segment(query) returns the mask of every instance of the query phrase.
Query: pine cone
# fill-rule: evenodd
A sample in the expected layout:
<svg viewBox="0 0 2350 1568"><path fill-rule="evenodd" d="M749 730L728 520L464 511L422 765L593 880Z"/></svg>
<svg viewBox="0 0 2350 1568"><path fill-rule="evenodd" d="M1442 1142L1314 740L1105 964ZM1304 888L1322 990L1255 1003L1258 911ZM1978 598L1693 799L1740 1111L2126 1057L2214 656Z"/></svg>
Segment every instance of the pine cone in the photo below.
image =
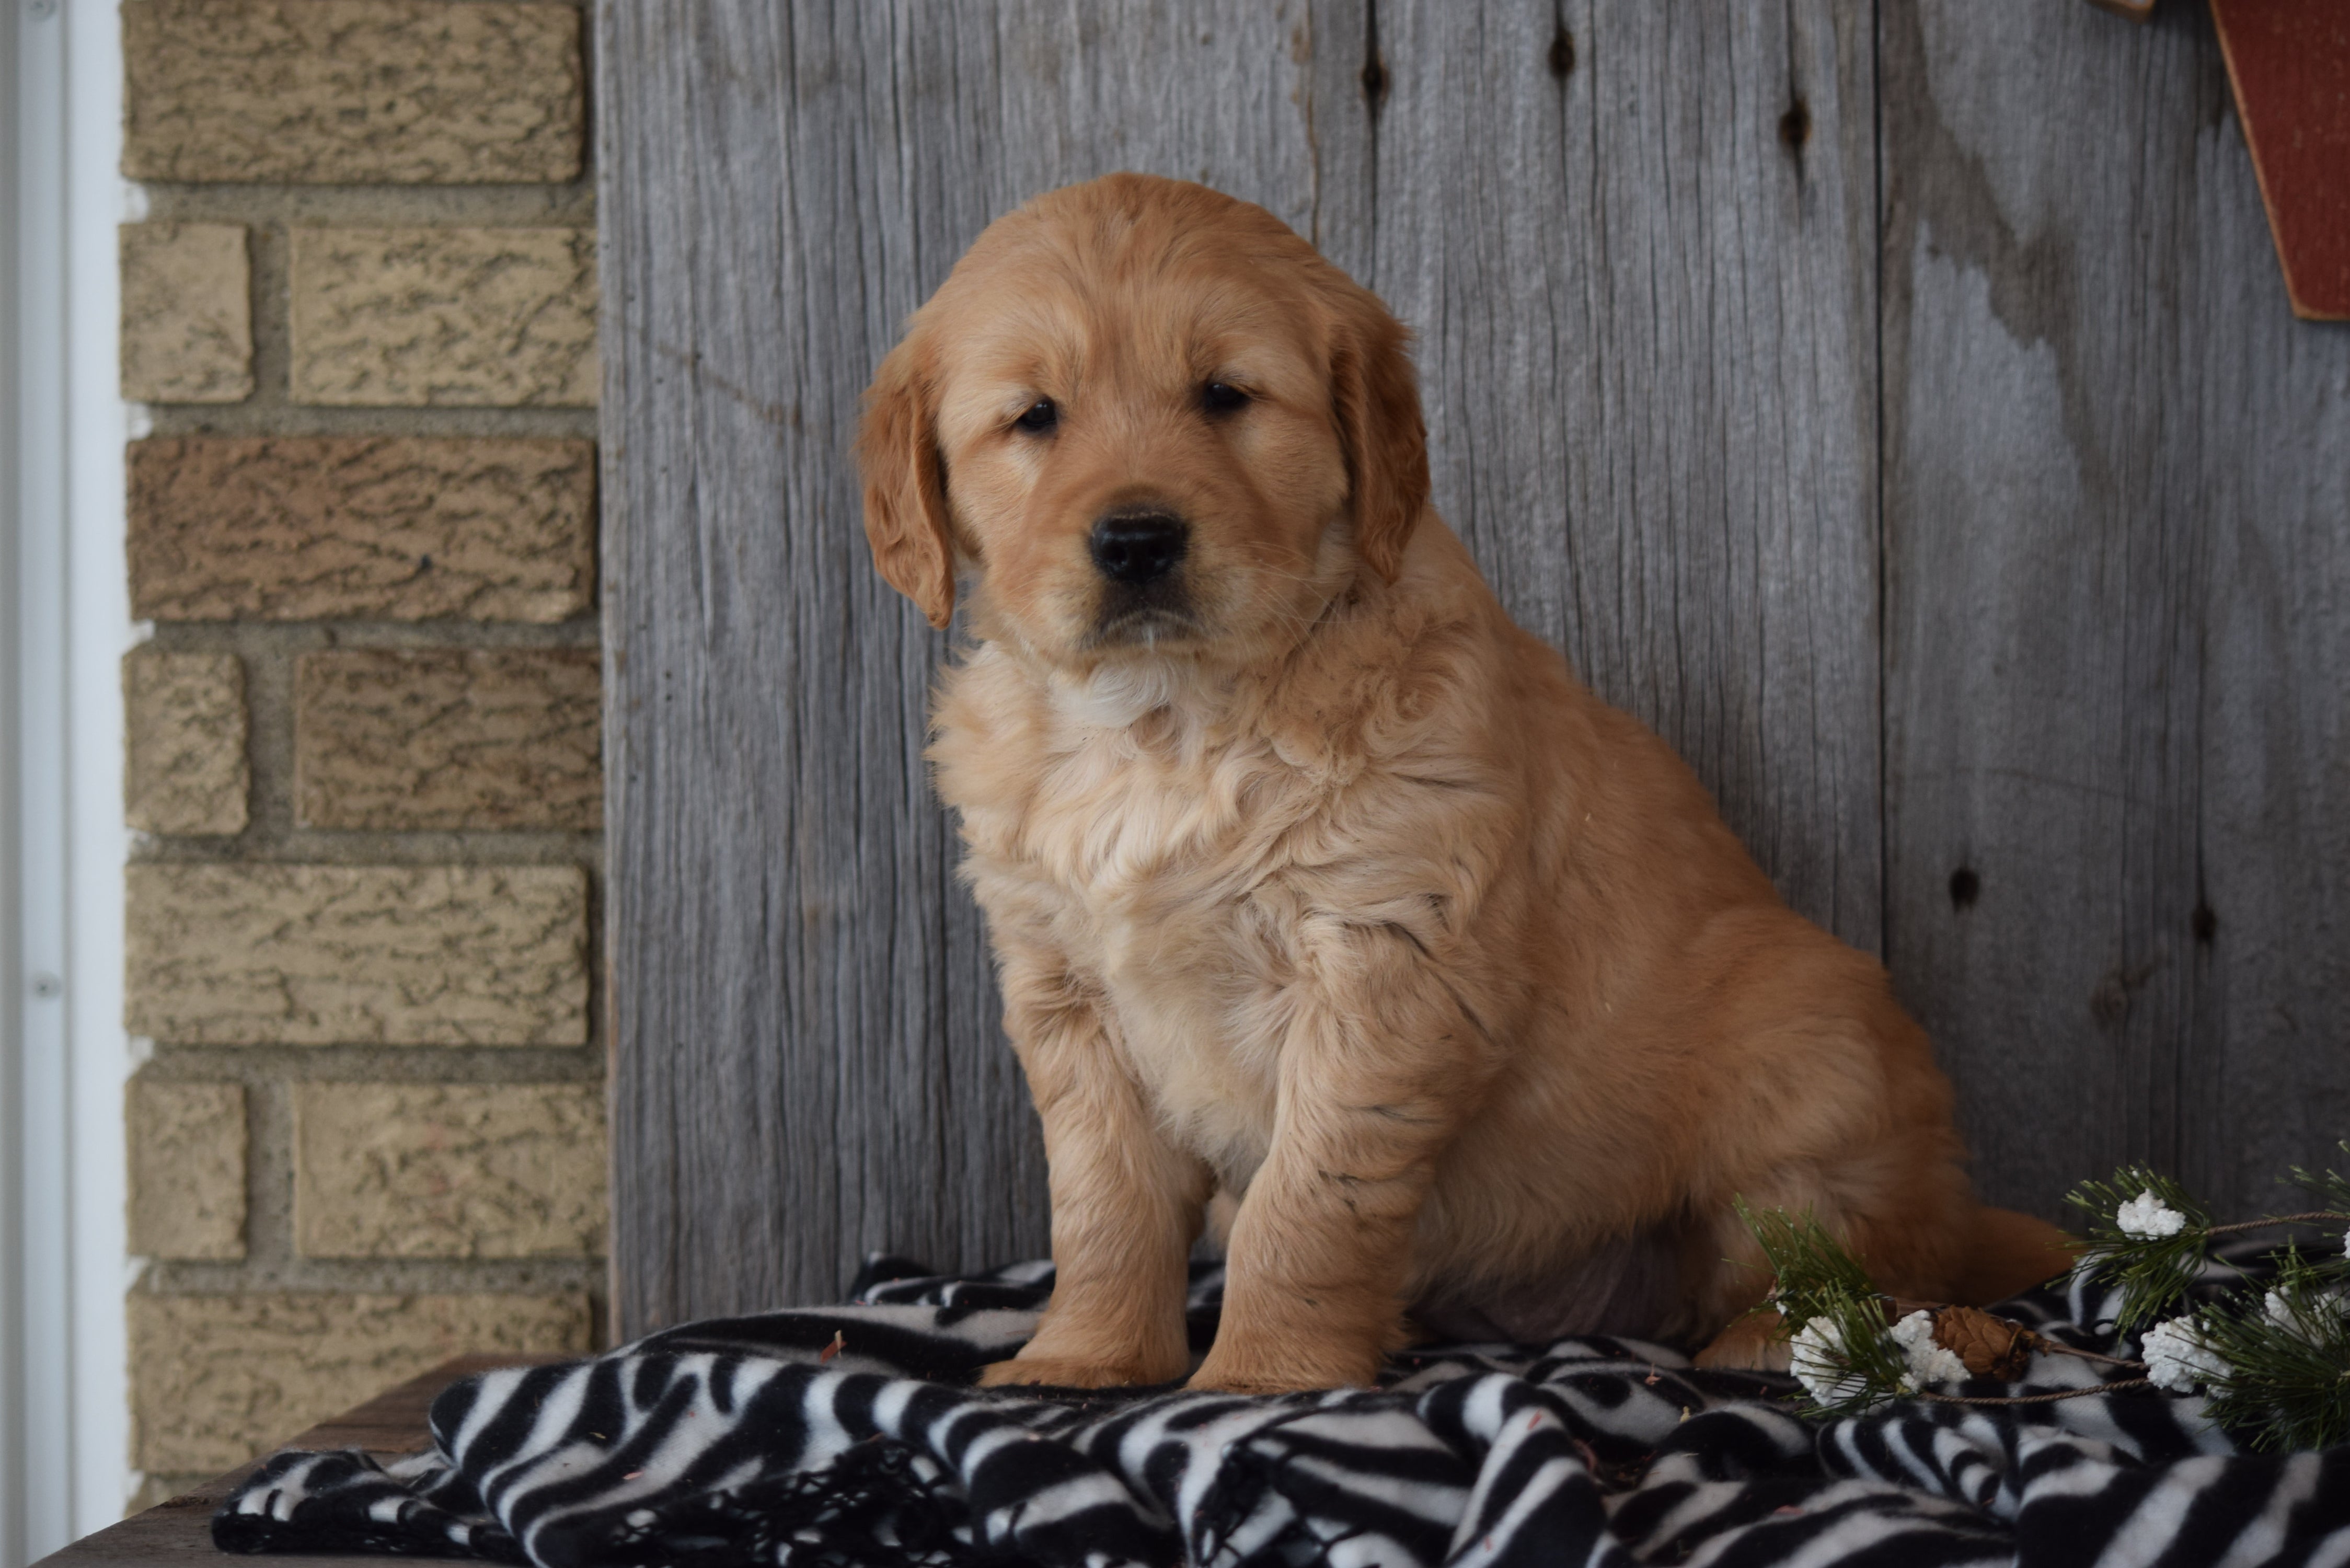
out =
<svg viewBox="0 0 2350 1568"><path fill-rule="evenodd" d="M2011 1382L2022 1379L2033 1354L2046 1347L2044 1339L2022 1325L1972 1307L1955 1305L1936 1309L1932 1315L1934 1342L1958 1355L1970 1375Z"/></svg>

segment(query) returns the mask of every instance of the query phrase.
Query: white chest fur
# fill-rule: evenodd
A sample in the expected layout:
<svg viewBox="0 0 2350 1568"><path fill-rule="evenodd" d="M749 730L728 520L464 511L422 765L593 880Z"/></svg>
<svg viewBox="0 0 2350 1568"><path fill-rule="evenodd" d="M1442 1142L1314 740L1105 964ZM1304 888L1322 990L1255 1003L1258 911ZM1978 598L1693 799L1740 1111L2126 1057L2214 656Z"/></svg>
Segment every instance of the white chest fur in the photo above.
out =
<svg viewBox="0 0 2350 1568"><path fill-rule="evenodd" d="M1271 1143L1282 1040L1290 1018L1297 929L1288 879L1326 790L1246 726L1218 725L1215 711L1139 680L1097 683L1055 692L1015 778L1004 757L975 745L967 763L954 743L941 745L941 791L962 810L969 878L993 924L1053 950L1106 1002L1110 1034L1170 1131L1217 1168L1231 1187L1243 1186Z"/></svg>

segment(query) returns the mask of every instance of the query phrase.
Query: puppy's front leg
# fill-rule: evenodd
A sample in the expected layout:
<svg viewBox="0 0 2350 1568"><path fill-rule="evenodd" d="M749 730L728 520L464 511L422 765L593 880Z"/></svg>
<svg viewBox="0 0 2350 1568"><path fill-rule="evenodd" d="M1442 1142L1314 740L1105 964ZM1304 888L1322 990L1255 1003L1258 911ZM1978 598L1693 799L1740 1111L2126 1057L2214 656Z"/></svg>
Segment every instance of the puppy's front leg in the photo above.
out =
<svg viewBox="0 0 2350 1568"><path fill-rule="evenodd" d="M1226 1290L1218 1338L1190 1386L1245 1394L1369 1384L1388 1354L1402 1345L1401 1300L1417 1220L1441 1154L1491 1077L1494 1052L1419 942L1396 928L1382 927L1349 939L1351 950L1306 988L1284 1040L1273 1144L1238 1207L1228 1246Z"/></svg>
<svg viewBox="0 0 2350 1568"><path fill-rule="evenodd" d="M1166 1138L1109 1034L1096 998L1043 955L1005 955L1003 973L1007 1023L1041 1118L1049 1167L1055 1290L1035 1335L1014 1358L984 1368L982 1386L1025 1384L1087 1387L1168 1382L1181 1377L1190 1361L1184 1311L1188 1252L1200 1230L1211 1183L1206 1166Z"/></svg>

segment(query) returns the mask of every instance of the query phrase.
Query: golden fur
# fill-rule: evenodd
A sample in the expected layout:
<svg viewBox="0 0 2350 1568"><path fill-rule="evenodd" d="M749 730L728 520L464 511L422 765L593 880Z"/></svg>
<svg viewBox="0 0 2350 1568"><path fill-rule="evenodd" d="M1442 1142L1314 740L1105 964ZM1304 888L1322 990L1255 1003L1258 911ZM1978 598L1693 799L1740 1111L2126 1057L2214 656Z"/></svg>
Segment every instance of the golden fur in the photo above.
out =
<svg viewBox="0 0 2350 1568"><path fill-rule="evenodd" d="M1944 1078L1877 964L1792 913L1664 742L1577 684L1557 652L1513 625L1428 497L1423 431L1405 333L1384 308L1267 213L1196 185L1121 174L1042 196L983 234L878 371L860 441L868 535L880 572L942 627L964 579L975 646L942 676L932 757L999 959L1007 1030L1027 1074L1049 1155L1056 1290L1034 1342L986 1380L1101 1386L1182 1376L1184 1264L1212 1195L1229 1220L1223 1322L1193 1386L1262 1392L1364 1383L1413 1330L1532 1336L1593 1329L1716 1339L1707 1360L1754 1366L1784 1355L1752 1307L1769 1284L1731 1200L1814 1210L1901 1296L1981 1301L2061 1269L2061 1233L1972 1200ZM1183 520L1187 552L1151 600L1115 588L1087 552L1097 519L1138 505ZM1211 382L1244 400L1211 407Z"/></svg>

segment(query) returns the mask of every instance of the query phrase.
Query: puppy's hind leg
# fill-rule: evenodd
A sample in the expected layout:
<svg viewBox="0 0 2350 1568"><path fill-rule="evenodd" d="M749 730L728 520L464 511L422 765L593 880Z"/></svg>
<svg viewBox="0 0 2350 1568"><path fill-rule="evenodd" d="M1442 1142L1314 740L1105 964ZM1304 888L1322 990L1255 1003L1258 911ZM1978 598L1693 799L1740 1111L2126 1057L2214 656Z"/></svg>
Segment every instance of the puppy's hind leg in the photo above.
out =
<svg viewBox="0 0 2350 1568"><path fill-rule="evenodd" d="M1711 1369L1785 1372L1791 1364L1787 1328L1779 1314L1762 1305L1776 1282L1759 1243L1732 1210L1711 1224L1698 1226L1684 1258L1685 1278L1690 1282L1690 1306L1700 1331L1712 1335L1693 1358L1698 1366ZM1787 1207L1783 1202L1764 1199L1759 1207Z"/></svg>
<svg viewBox="0 0 2350 1568"><path fill-rule="evenodd" d="M2055 1227L2035 1218L1997 1208L1974 1207L1950 1231L1964 1238L1964 1251L1938 1275L1909 1276L1909 1283L1889 1282L1876 1266L1871 1272L1892 1295L1986 1306L2046 1282L2069 1270L2077 1256L2081 1243ZM1786 1371L1789 1364L1788 1329L1777 1312L1752 1309L1732 1318L1696 1356L1698 1366L1715 1368ZM1712 1287L1716 1299L1747 1299L1748 1307L1758 1307L1762 1296L1751 1282L1760 1277L1767 1289L1767 1266L1748 1237L1738 1264Z"/></svg>
<svg viewBox="0 0 2350 1568"><path fill-rule="evenodd" d="M1967 1304L1988 1305L2050 1281L2070 1271L2084 1247L2080 1241L2045 1221L2016 1211L1985 1206L1974 1210L1971 1243L1956 1293L1957 1300Z"/></svg>
<svg viewBox="0 0 2350 1568"><path fill-rule="evenodd" d="M1955 1157L1955 1137L1886 1138L1844 1157L1831 1166L1785 1168L1741 1194L1753 1211L1773 1209L1813 1219L1860 1262L1877 1289L1897 1299L1944 1303L1961 1299L1960 1289L1979 1210ZM1702 1366L1783 1371L1789 1366L1788 1329L1776 1313L1753 1313L1775 1283L1759 1243L1731 1206L1724 1201L1711 1227L1698 1230L1712 1241L1716 1261L1710 1269L1691 1258L1692 1298L1700 1325L1719 1330L1695 1359Z"/></svg>
<svg viewBox="0 0 2350 1568"><path fill-rule="evenodd" d="M1787 1328L1779 1312L1759 1309L1737 1317L1692 1358L1698 1366L1710 1369L1786 1372L1790 1368L1792 1349Z"/></svg>

